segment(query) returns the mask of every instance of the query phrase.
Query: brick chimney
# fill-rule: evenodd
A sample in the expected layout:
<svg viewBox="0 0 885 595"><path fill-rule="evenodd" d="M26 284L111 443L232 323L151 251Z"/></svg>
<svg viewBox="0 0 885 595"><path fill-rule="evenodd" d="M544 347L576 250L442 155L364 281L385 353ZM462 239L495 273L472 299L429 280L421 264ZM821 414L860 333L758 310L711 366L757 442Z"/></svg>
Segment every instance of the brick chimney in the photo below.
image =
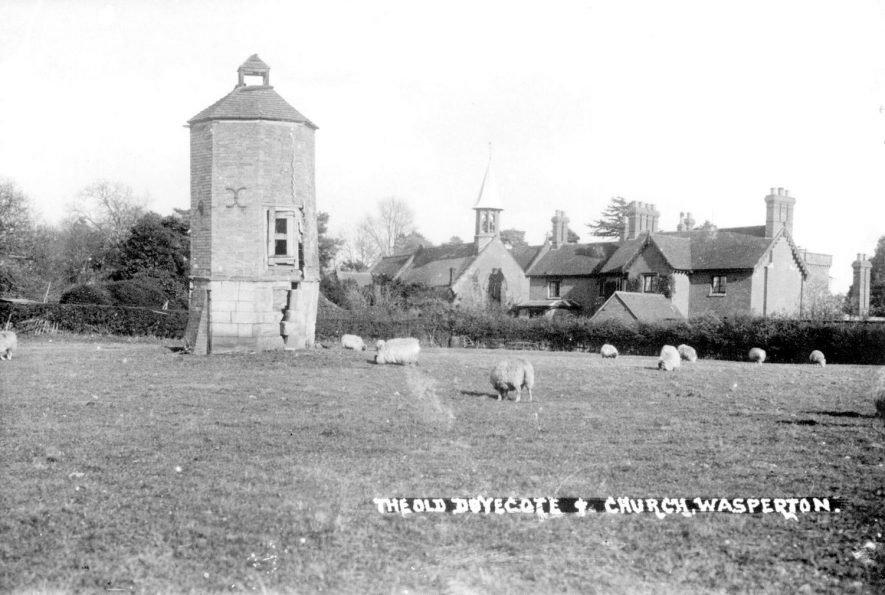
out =
<svg viewBox="0 0 885 595"><path fill-rule="evenodd" d="M789 191L781 187L776 188L771 188L770 194L765 197L766 207L766 228L765 235L769 238L774 237L782 228L786 228L787 232L792 236L793 228L793 213L795 201L794 197L789 196Z"/></svg>
<svg viewBox="0 0 885 595"><path fill-rule="evenodd" d="M551 220L553 225L551 239L553 249L557 249L567 242L568 234L568 228L569 218L565 216L564 211L556 210L554 216Z"/></svg>
<svg viewBox="0 0 885 595"><path fill-rule="evenodd" d="M656 209L654 204L635 201L631 201L627 207L625 226L621 238L623 240L634 239L643 233L656 233L658 230L658 222L660 214Z"/></svg>
<svg viewBox="0 0 885 595"><path fill-rule="evenodd" d="M853 272L853 287L850 301L852 314L864 318L869 317L870 287L871 269L872 265L865 254L858 253L857 260L852 263Z"/></svg>

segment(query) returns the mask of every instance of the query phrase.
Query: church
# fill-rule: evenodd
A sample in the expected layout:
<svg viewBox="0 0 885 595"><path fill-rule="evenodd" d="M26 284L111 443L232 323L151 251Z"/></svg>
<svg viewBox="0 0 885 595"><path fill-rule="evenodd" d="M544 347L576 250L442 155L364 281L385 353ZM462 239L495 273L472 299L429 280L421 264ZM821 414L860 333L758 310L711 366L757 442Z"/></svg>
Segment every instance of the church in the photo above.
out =
<svg viewBox="0 0 885 595"><path fill-rule="evenodd" d="M502 206L490 160L475 205L475 235L473 243L425 248L384 258L370 270L373 275L442 290L454 304L469 307L501 306L521 316L552 315L566 311L600 320L678 320L705 314L721 316L746 315L762 316L781 315L802 316L816 295L828 291L832 255L811 252L797 245L792 235L796 199L783 188L772 188L766 197L764 225L722 228L707 224L698 228L690 214L681 213L676 230L666 231L659 229L660 214L654 204L634 201L628 204L624 229L618 240L587 243L568 243L568 219L563 211L555 211L550 234L543 244L515 249L500 240Z"/></svg>

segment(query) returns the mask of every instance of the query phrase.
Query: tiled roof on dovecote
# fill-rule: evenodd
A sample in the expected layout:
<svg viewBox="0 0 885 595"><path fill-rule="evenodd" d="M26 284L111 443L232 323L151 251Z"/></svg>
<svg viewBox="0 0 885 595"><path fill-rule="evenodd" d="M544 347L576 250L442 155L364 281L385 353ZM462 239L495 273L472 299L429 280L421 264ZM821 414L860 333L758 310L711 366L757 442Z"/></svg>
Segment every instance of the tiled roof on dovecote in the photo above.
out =
<svg viewBox="0 0 885 595"><path fill-rule="evenodd" d="M535 275L575 276L596 274L604 264L618 249L617 243L611 242L602 242L598 243L578 244L564 244L557 248L551 248L525 273L530 276Z"/></svg>

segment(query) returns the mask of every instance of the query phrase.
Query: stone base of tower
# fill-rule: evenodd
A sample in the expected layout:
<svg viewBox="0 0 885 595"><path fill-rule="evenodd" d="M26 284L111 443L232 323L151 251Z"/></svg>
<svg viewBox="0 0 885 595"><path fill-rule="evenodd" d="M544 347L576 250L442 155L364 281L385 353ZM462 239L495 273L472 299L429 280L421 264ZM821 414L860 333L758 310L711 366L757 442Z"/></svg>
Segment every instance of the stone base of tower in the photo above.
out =
<svg viewBox="0 0 885 595"><path fill-rule="evenodd" d="M195 280L191 296L189 320L185 336L186 346L195 354L274 350L288 348L303 349L314 345L318 292L318 282L298 282L239 280Z"/></svg>

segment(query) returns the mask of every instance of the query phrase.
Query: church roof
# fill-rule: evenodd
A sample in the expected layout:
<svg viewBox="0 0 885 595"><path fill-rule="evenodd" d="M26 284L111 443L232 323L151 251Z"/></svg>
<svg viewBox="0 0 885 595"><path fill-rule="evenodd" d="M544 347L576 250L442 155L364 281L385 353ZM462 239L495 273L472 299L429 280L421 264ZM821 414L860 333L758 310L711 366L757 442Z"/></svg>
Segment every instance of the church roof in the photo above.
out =
<svg viewBox="0 0 885 595"><path fill-rule="evenodd" d="M474 243L468 244L450 245L428 248L421 248L415 254L415 258L411 266L401 275L401 279L408 283L419 283L430 287L447 286L461 275L477 256Z"/></svg>

